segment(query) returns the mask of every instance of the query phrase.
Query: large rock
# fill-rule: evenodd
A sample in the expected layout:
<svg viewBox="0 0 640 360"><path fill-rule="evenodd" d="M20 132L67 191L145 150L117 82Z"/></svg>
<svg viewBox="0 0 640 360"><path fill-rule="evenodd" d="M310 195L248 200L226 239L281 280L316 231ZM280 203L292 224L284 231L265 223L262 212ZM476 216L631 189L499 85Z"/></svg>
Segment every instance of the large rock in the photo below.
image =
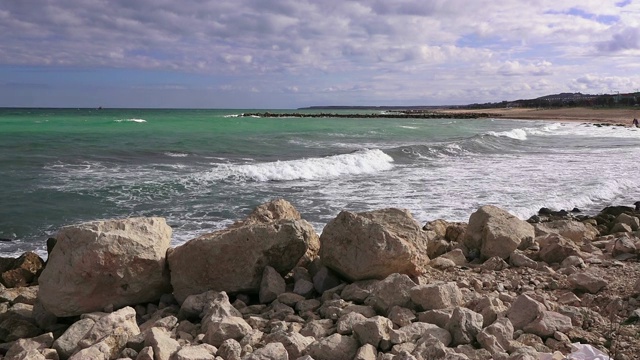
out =
<svg viewBox="0 0 640 360"><path fill-rule="evenodd" d="M539 240L540 250L538 254L539 258L549 264L560 263L569 256L580 255L580 247L572 241L558 234L552 234Z"/></svg>
<svg viewBox="0 0 640 360"><path fill-rule="evenodd" d="M536 234L532 225L495 206L488 205L480 208L470 216L469 223L464 240L465 245L471 250L479 250L481 255L485 258L490 258L496 256L506 260L512 252L517 249L521 242L525 240L533 239Z"/></svg>
<svg viewBox="0 0 640 360"><path fill-rule="evenodd" d="M356 354L359 347L358 341L350 336L345 336L338 334L334 334L330 336L316 341L309 345L306 352L315 360L352 360Z"/></svg>
<svg viewBox="0 0 640 360"><path fill-rule="evenodd" d="M428 284L415 286L410 291L411 300L417 305L424 310L428 310L450 308L462 305L463 301L461 292L457 284L453 282L442 284Z"/></svg>
<svg viewBox="0 0 640 360"><path fill-rule="evenodd" d="M310 244L317 235L311 225L304 220L276 220L273 222L242 225L204 235L177 247L169 253L168 258L175 298L181 303L190 295L203 293L209 290L224 291L231 293L243 292L258 293L263 272L266 266L271 266L282 275L288 273L308 251Z"/></svg>
<svg viewBox="0 0 640 360"><path fill-rule="evenodd" d="M262 204L255 208L249 216L242 221L234 223L231 227L239 227L248 225L265 224L271 223L280 220L302 220L301 215L293 205L284 199L278 199ZM313 259L317 257L320 249L319 236L315 233L309 234L308 243L308 249L304 256L300 259L299 266L307 266Z"/></svg>
<svg viewBox="0 0 640 360"><path fill-rule="evenodd" d="M545 236L552 234L558 234L571 240L576 243L581 244L583 240L594 240L598 235L598 231L593 225L573 220L559 220L548 222L534 224L536 237Z"/></svg>
<svg viewBox="0 0 640 360"><path fill-rule="evenodd" d="M109 306L120 307L159 300L162 294L170 292L169 276L166 265L166 252L170 245L172 231L163 218L151 217L89 222L63 228L56 236L57 242L48 259L47 265L39 279L40 288L39 299L46 310L59 317L74 316L89 312L101 310Z"/></svg>
<svg viewBox="0 0 640 360"><path fill-rule="evenodd" d="M5 286L10 288L17 287L24 287L34 283L44 266L44 262L38 255L33 252L27 252L16 259L10 262L6 268L2 270L2 274L0 276L0 282Z"/></svg>
<svg viewBox="0 0 640 360"><path fill-rule="evenodd" d="M344 211L326 225L320 238L321 247L320 252L320 257L325 265L351 281L370 279L382 279L393 273L401 273L411 275L419 275L422 269L429 261L427 254L427 244L428 240L425 233L407 210L390 208L368 212L356 213Z"/></svg>

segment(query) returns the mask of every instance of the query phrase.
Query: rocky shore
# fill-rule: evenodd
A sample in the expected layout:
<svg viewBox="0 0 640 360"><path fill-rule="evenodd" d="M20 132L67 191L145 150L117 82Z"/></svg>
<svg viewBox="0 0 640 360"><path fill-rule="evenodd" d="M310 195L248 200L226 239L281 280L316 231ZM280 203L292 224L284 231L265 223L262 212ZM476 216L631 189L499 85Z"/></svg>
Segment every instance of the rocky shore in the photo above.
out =
<svg viewBox="0 0 640 360"><path fill-rule="evenodd" d="M0 353L4 359L260 360L265 359L344 360L511 359L559 359L582 348L602 352L614 359L638 359L640 350L640 211L628 206L609 207L593 218L574 212L544 210L525 222L494 206L482 206L470 216L468 223L452 223L441 219L419 225L405 209L383 209L360 213L342 212L318 234L286 200L277 200L257 207L251 215L228 228L198 237L178 247L170 248L171 230L163 218L132 218L91 222L64 227L48 243L50 253L46 264L36 254L27 253L17 259L0 259Z"/></svg>
<svg viewBox="0 0 640 360"><path fill-rule="evenodd" d="M395 111L368 113L353 113L349 114L333 113L311 113L289 112L284 113L278 112L244 113L239 116L246 117L277 118L293 117L298 118L386 118L390 119L399 118L410 119L408 118L423 119L439 119L443 118L468 119L498 117L503 116L497 113L477 112L461 112L451 113L427 111L415 111L408 110L404 111Z"/></svg>

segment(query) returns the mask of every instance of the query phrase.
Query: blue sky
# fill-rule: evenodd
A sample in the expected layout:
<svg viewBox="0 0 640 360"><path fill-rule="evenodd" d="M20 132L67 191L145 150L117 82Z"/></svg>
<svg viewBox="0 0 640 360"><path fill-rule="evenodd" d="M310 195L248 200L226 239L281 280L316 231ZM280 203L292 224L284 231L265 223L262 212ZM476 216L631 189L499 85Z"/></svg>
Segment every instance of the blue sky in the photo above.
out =
<svg viewBox="0 0 640 360"><path fill-rule="evenodd" d="M271 108L291 108L318 105L444 105L532 98L558 92L608 93L640 90L640 0L540 0L532 1L510 0L320 0L178 0L5 0L0 3L0 106L85 107Z"/></svg>

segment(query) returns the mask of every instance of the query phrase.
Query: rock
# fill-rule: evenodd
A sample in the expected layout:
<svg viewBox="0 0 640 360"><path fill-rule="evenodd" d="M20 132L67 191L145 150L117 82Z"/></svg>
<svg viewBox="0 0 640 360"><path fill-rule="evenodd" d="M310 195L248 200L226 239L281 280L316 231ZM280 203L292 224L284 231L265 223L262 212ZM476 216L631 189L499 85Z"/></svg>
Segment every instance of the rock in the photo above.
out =
<svg viewBox="0 0 640 360"><path fill-rule="evenodd" d="M242 314L230 304L228 296L225 292L220 292L211 290L201 294L193 295L189 295L183 302L179 313L180 317L195 319L205 318L206 319L219 319L230 316L242 317Z"/></svg>
<svg viewBox="0 0 640 360"><path fill-rule="evenodd" d="M452 315L445 327L452 335L452 341L453 345L469 344L475 341L477 334L482 330L483 320L482 315L479 314L469 309L461 307L456 307L453 311Z"/></svg>
<svg viewBox="0 0 640 360"><path fill-rule="evenodd" d="M369 344L365 344L359 348L353 360L376 360L378 354L377 350L374 346Z"/></svg>
<svg viewBox="0 0 640 360"><path fill-rule="evenodd" d="M549 264L560 263L567 257L580 254L580 248L572 241L560 235L552 234L539 240L540 248L538 255L541 260Z"/></svg>
<svg viewBox="0 0 640 360"><path fill-rule="evenodd" d="M505 353L510 350L510 343L513 339L514 330L513 326L508 318L499 318L497 321L485 328L477 335L477 339L481 346L492 354L501 352Z"/></svg>
<svg viewBox="0 0 640 360"><path fill-rule="evenodd" d="M317 341L327 337L335 332L334 322L330 319L322 319L318 320L314 320L310 321L300 330L300 335L307 336L314 337Z"/></svg>
<svg viewBox="0 0 640 360"><path fill-rule="evenodd" d="M516 299L510 307L506 314L515 329L520 330L537 318L542 312L546 310L545 306L541 303L531 298L530 296L524 294L517 297Z"/></svg>
<svg viewBox="0 0 640 360"><path fill-rule="evenodd" d="M435 269L442 270L444 270L452 268L456 266L456 265L452 260L442 257L438 257L434 259L433 259L429 262L429 266Z"/></svg>
<svg viewBox="0 0 640 360"><path fill-rule="evenodd" d="M247 225L222 230L193 239L175 249L167 255L171 272L171 281L176 299L180 304L190 295L199 294L211 289L220 291L258 293L263 271L266 266L272 266L279 274L286 274L294 267L309 248L310 239L316 236L315 231L309 223L303 220L277 220L271 223ZM201 269L208 269L205 273Z"/></svg>
<svg viewBox="0 0 640 360"><path fill-rule="evenodd" d="M336 330L339 334L344 335L351 335L353 332L353 326L356 324L361 323L367 320L365 316L361 314L353 312L348 312L339 318L336 324Z"/></svg>
<svg viewBox="0 0 640 360"><path fill-rule="evenodd" d="M293 205L284 199L277 199L258 206L252 212L246 219L240 222L236 222L232 227L240 227L249 225L266 224L276 222L280 220L302 220L301 215ZM307 251L299 261L298 266L306 266L317 257L320 249L319 236L314 232L309 234L307 239L308 247Z"/></svg>
<svg viewBox="0 0 640 360"><path fill-rule="evenodd" d="M34 324L34 320L27 314L26 314L21 311L17 311L12 307L7 311L0 314L0 342L11 342L19 339L30 338L36 337L44 332L39 327ZM31 307L31 305L23 305L26 307Z"/></svg>
<svg viewBox="0 0 640 360"><path fill-rule="evenodd" d="M9 265L5 268L0 276L0 280L3 285L10 288L17 287L23 287L31 285L38 277L44 266L44 262L38 255L33 252L26 252L15 260L11 261Z"/></svg>
<svg viewBox="0 0 640 360"><path fill-rule="evenodd" d="M365 304L371 306L378 312L387 315L393 306L399 306L409 308L411 308L411 301L410 290L416 285L406 274L390 274L387 278L376 283L367 299L365 300Z"/></svg>
<svg viewBox="0 0 640 360"><path fill-rule="evenodd" d="M312 337L306 337L296 332L285 333L284 331L279 331L268 335L264 339L264 343L281 343L284 347L288 355L289 359L297 359L303 355L310 344L312 344L316 339Z"/></svg>
<svg viewBox="0 0 640 360"><path fill-rule="evenodd" d="M597 237L598 233L596 228L589 224L573 220L557 220L534 225L536 237L544 236L545 237L551 234L558 234L565 238L569 239L575 243L579 244L583 242L583 240L592 241Z"/></svg>
<svg viewBox="0 0 640 360"><path fill-rule="evenodd" d="M390 348L390 334L393 329L393 323L387 318L380 316L376 316L361 322L353 325L353 329L354 337L359 341L361 345L370 344L378 348L386 349Z"/></svg>
<svg viewBox="0 0 640 360"><path fill-rule="evenodd" d="M594 294L598 292L607 285L607 282L593 274L589 273L575 273L570 275L568 279L573 288L577 290L587 291L588 292Z"/></svg>
<svg viewBox="0 0 640 360"><path fill-rule="evenodd" d="M525 253L519 250L515 250L509 257L509 262L512 266L521 267L526 267L534 269L538 269L538 263L534 260L525 255Z"/></svg>
<svg viewBox="0 0 640 360"><path fill-rule="evenodd" d="M345 336L338 334L334 334L327 337L316 341L307 347L307 354L311 356L315 360L352 360L359 348L359 345L357 340L350 336Z"/></svg>
<svg viewBox="0 0 640 360"><path fill-rule="evenodd" d="M36 350L37 354L41 354L40 350L43 350L51 347L54 341L54 337L52 333L47 333L33 338L25 339L20 339L13 343L5 355L4 359L11 360L17 358L20 353L25 352L31 350Z"/></svg>
<svg viewBox="0 0 640 360"><path fill-rule="evenodd" d="M224 359L229 360L240 360L242 352L242 347L240 343L234 339L226 339L220 346L216 354Z"/></svg>
<svg viewBox="0 0 640 360"><path fill-rule="evenodd" d="M126 307L115 312L100 317L79 342L80 347L85 348L93 345L110 335L117 333L122 334L125 338L125 345L128 340L128 338L141 333L136 321L136 314L134 309L130 307Z"/></svg>
<svg viewBox="0 0 640 360"><path fill-rule="evenodd" d="M437 339L446 346L450 345L452 341L452 337L449 331L436 325L422 322L415 322L392 332L390 340L392 344L413 343L422 338L427 337L433 337Z"/></svg>
<svg viewBox="0 0 640 360"><path fill-rule="evenodd" d="M269 343L263 347L254 351L254 352L247 356L242 359L244 360L289 360L289 358L285 348L282 343Z"/></svg>
<svg viewBox="0 0 640 360"><path fill-rule="evenodd" d="M607 252L610 252L611 256L616 257L623 254L628 254L635 255L637 248L636 244L633 240L626 236L621 236L607 243L605 248Z"/></svg>
<svg viewBox="0 0 640 360"><path fill-rule="evenodd" d="M320 238L321 247L320 252L320 257L325 265L351 281L370 279L382 279L393 273L401 273L411 275L419 275L429 260L427 254L427 238L419 225L407 210L390 208L368 212L356 213L344 211L326 225Z"/></svg>
<svg viewBox="0 0 640 360"><path fill-rule="evenodd" d="M509 266L505 260L498 256L494 256L485 261L482 265L481 268L485 270L492 271L500 271L509 267Z"/></svg>
<svg viewBox="0 0 640 360"><path fill-rule="evenodd" d="M556 331L563 332L569 331L572 327L572 323L569 317L553 311L543 311L530 323L524 326L523 330L528 333L534 334L544 338L552 336Z"/></svg>
<svg viewBox="0 0 640 360"><path fill-rule="evenodd" d="M216 356L216 348L207 344L200 344L198 345L192 345L182 346L175 354L173 360L215 360Z"/></svg>
<svg viewBox="0 0 640 360"><path fill-rule="evenodd" d="M170 360L175 353L180 349L180 344L174 339L172 339L170 335L166 330L154 327L150 329L145 338L145 345L149 346L153 349L154 359L157 360Z"/></svg>
<svg viewBox="0 0 640 360"><path fill-rule="evenodd" d="M218 320L213 320L207 324L204 342L219 347L222 343L224 341L228 339L234 339L239 341L253 330L251 327L242 317L225 317Z"/></svg>
<svg viewBox="0 0 640 360"><path fill-rule="evenodd" d="M286 286L284 278L274 269L270 266L266 266L263 272L262 279L260 285L259 295L259 299L261 303L270 303L278 297L278 296L286 291Z"/></svg>
<svg viewBox="0 0 640 360"><path fill-rule="evenodd" d="M447 323L451 317L452 309L446 310L431 310L419 313L418 314L418 321L436 325L441 328L445 328Z"/></svg>
<svg viewBox="0 0 640 360"><path fill-rule="evenodd" d="M84 318L74 323L53 343L53 347L58 353L61 359L67 359L74 353L80 349L79 342L82 340L95 324L94 320L90 318Z"/></svg>
<svg viewBox="0 0 640 360"><path fill-rule="evenodd" d="M505 260L513 252L524 239L533 238L535 234L534 229L532 225L522 220L495 206L488 205L480 208L470 216L469 223L464 240L464 244L470 249L479 249L481 254L485 258L490 258L496 255Z"/></svg>
<svg viewBox="0 0 640 360"><path fill-rule="evenodd" d="M351 283L346 285L340 295L342 299L359 303L363 303L369 295L378 282L378 280L364 280Z"/></svg>
<svg viewBox="0 0 640 360"><path fill-rule="evenodd" d="M408 326L417 318L414 311L410 309L398 306L393 306L389 312L388 317L393 323L399 327Z"/></svg>
<svg viewBox="0 0 640 360"><path fill-rule="evenodd" d="M309 298L313 296L315 290L313 282L310 281L306 279L299 279L295 281L293 292L302 296L306 298Z"/></svg>
<svg viewBox="0 0 640 360"><path fill-rule="evenodd" d="M79 351L70 357L69 360L102 359L115 359L124 349L127 342L128 336L122 328L116 328L114 332L101 339L96 343Z"/></svg>
<svg viewBox="0 0 640 360"><path fill-rule="evenodd" d="M467 262L466 258L462 250L460 249L454 249L440 256L440 258L451 260L454 264L458 266L462 266L466 264Z"/></svg>
<svg viewBox="0 0 640 360"><path fill-rule="evenodd" d="M36 301L39 289L39 285L34 285L25 287L5 288L0 288L0 302L19 303L34 305Z"/></svg>
<svg viewBox="0 0 640 360"><path fill-rule="evenodd" d="M325 266L321 266L318 270L313 277L313 287L317 293L322 294L326 291L334 288L342 284L342 282L339 277L335 274L330 269Z"/></svg>
<svg viewBox="0 0 640 360"><path fill-rule="evenodd" d="M632 227L627 224L623 223L617 223L613 225L610 231L611 234L622 233L628 233L632 231Z"/></svg>
<svg viewBox="0 0 640 360"><path fill-rule="evenodd" d="M454 307L462 305L462 294L456 283L452 282L442 284L436 284L418 285L410 289L410 296L412 301L422 309L425 310L440 309Z"/></svg>
<svg viewBox="0 0 640 360"><path fill-rule="evenodd" d="M624 224L628 226L631 230L632 231L636 231L640 229L640 220L638 217L629 215L630 214L622 213L615 219L615 222L619 224Z"/></svg>
<svg viewBox="0 0 640 360"><path fill-rule="evenodd" d="M91 222L65 227L56 235L57 242L39 279L40 288L39 298L44 308L58 317L74 316L89 312L101 310L111 305L116 308L148 302L157 301L163 293L171 292L165 258L171 239L171 229L162 218L134 218Z"/></svg>

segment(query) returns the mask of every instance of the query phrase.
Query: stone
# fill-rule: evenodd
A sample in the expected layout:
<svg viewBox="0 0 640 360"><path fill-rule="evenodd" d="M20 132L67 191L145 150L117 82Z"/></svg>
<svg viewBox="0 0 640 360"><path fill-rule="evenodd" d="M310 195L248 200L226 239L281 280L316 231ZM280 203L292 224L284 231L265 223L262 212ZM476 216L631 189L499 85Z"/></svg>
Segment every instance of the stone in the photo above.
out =
<svg viewBox="0 0 640 360"><path fill-rule="evenodd" d="M451 260L455 265L460 266L467 264L467 260L465 256L463 251L460 249L454 249L440 256L440 258Z"/></svg>
<svg viewBox="0 0 640 360"><path fill-rule="evenodd" d="M361 281L357 281L346 285L340 294L341 298L347 301L352 301L358 303L363 303L370 294L378 282L378 280L365 280Z"/></svg>
<svg viewBox="0 0 640 360"><path fill-rule="evenodd" d="M353 331L353 326L356 324L361 323L367 320L365 316L361 314L353 312L348 312L339 318L336 324L336 330L339 334L344 335L351 335Z"/></svg>
<svg viewBox="0 0 640 360"><path fill-rule="evenodd" d="M412 302L422 309L427 310L440 309L454 307L461 305L463 301L462 298L462 294L456 283L452 282L442 284L435 284L417 285L410 289L410 295Z"/></svg>
<svg viewBox="0 0 640 360"><path fill-rule="evenodd" d="M552 311L543 311L530 323L523 327L523 331L540 336L540 337L545 338L553 336L556 331L563 332L569 331L572 327L572 321L568 316Z"/></svg>
<svg viewBox="0 0 640 360"><path fill-rule="evenodd" d="M325 265L350 281L370 279L382 279L394 273L401 273L416 276L420 274L429 261L427 254L427 244L428 240L423 230L407 210L391 208L359 213L343 211L325 226L320 238L320 257Z"/></svg>
<svg viewBox="0 0 640 360"><path fill-rule="evenodd" d="M284 278L274 269L270 266L266 266L263 272L262 279L260 284L259 297L259 301L262 303L270 303L275 300L278 296L286 291L286 284Z"/></svg>
<svg viewBox="0 0 640 360"><path fill-rule="evenodd" d="M463 344L469 344L475 341L477 334L482 330L483 322L482 315L466 308L460 307L456 307L453 311L452 315L445 327L451 334L452 338L452 344L455 346Z"/></svg>
<svg viewBox="0 0 640 360"><path fill-rule="evenodd" d="M289 360L289 358L285 348L282 343L269 343L263 347L254 351L254 352L243 358L243 360Z"/></svg>
<svg viewBox="0 0 640 360"><path fill-rule="evenodd" d="M128 338L141 333L136 321L136 314L134 309L130 307L126 307L112 313L101 316L78 343L80 347L85 348L95 344L111 334L120 333L125 337L125 345L128 340Z"/></svg>
<svg viewBox="0 0 640 360"><path fill-rule="evenodd" d="M61 359L67 359L74 353L80 349L79 343L93 327L96 321L90 318L84 318L86 319L81 319L75 322L58 338L53 342L53 347L58 353Z"/></svg>
<svg viewBox="0 0 640 360"><path fill-rule="evenodd" d="M378 354L377 350L373 345L369 344L365 344L359 348L353 360L376 360Z"/></svg>
<svg viewBox="0 0 640 360"><path fill-rule="evenodd" d="M146 346L140 351L136 359L137 360L154 360L154 355L153 350L151 346Z"/></svg>
<svg viewBox="0 0 640 360"><path fill-rule="evenodd" d="M627 225L630 229L631 231L635 231L640 230L640 220L638 217L629 215L630 214L623 213L619 215L615 218L615 223L619 223Z"/></svg>
<svg viewBox="0 0 640 360"><path fill-rule="evenodd" d="M496 256L506 260L512 252L517 249L521 242L526 239L532 239L536 235L532 225L522 220L495 206L487 205L480 208L470 216L466 234L464 240L464 244L470 249L478 249L484 258L489 258Z"/></svg>
<svg viewBox="0 0 640 360"><path fill-rule="evenodd" d="M313 320L306 323L304 327L300 330L300 334L306 336L314 337L317 341L327 337L335 332L334 322L329 319L321 319L319 320Z"/></svg>
<svg viewBox="0 0 640 360"><path fill-rule="evenodd" d="M313 282L310 281L306 279L299 279L295 281L293 292L302 296L306 298L311 298L313 295L315 290Z"/></svg>
<svg viewBox="0 0 640 360"><path fill-rule="evenodd" d="M583 240L592 241L597 237L598 233L596 228L589 224L573 220L557 220L548 222L540 223L534 225L535 229L535 237L543 236L545 237L551 234L557 234L572 241L577 244L583 243Z"/></svg>
<svg viewBox="0 0 640 360"><path fill-rule="evenodd" d="M23 254L16 259L10 262L10 264L5 268L0 276L0 282L5 286L9 288L18 287L23 287L31 285L37 278L44 267L44 261L35 253L30 251Z"/></svg>
<svg viewBox="0 0 640 360"><path fill-rule="evenodd" d="M297 359L304 354L308 346L314 342L316 338L310 337L306 337L297 332L293 332L287 333L283 331L279 331L267 335L264 339L264 343L281 343L284 347L288 355L289 359Z"/></svg>
<svg viewBox="0 0 640 360"><path fill-rule="evenodd" d="M568 282L572 285L573 289L584 291L594 294L598 293L602 289L607 285L607 281L593 274L589 273L574 273L568 277Z"/></svg>
<svg viewBox="0 0 640 360"><path fill-rule="evenodd" d="M123 328L117 328L111 333L97 342L89 346L84 348L71 356L68 360L102 359L106 360L111 359L115 359L124 349L127 343L128 335ZM163 359L156 359L159 360L165 360Z"/></svg>
<svg viewBox="0 0 640 360"><path fill-rule="evenodd" d="M213 289L233 293L258 293L265 266L271 266L280 274L287 274L306 253L316 233L312 226L304 220L276 220L270 223L248 224L219 231L201 236L173 249L167 257L171 271L171 282L176 300L181 303L190 295L199 294Z"/></svg>
<svg viewBox="0 0 640 360"><path fill-rule="evenodd" d="M377 348L381 347L382 342L390 342L390 334L393 329L393 323L387 318L380 316L375 316L362 322L356 323L353 326L354 337L359 341L361 345L370 344Z"/></svg>
<svg viewBox="0 0 640 360"><path fill-rule="evenodd" d="M36 350L39 354L40 351L51 347L53 343L54 339L53 333L49 333L51 332L32 338L26 339L20 339L13 343L4 356L5 359L10 360L17 357L21 352L25 352L31 350Z"/></svg>
<svg viewBox="0 0 640 360"><path fill-rule="evenodd" d="M228 339L223 341L218 350L216 354L224 359L229 360L240 360L242 352L242 346L237 340L233 339Z"/></svg>
<svg viewBox="0 0 640 360"><path fill-rule="evenodd" d="M335 334L316 341L307 347L307 355L309 355L315 360L352 360L355 356L359 348L359 345L357 340L350 336L345 336L338 334Z"/></svg>
<svg viewBox="0 0 640 360"><path fill-rule="evenodd" d="M624 233L630 233L632 230L631 226L628 225L624 223L617 223L613 225L610 231L611 234Z"/></svg>
<svg viewBox="0 0 640 360"><path fill-rule="evenodd" d="M492 354L501 352L505 353L509 351L511 347L509 343L513 340L514 328L509 319L504 317L498 319L492 324L486 327L480 331L477 336L478 343Z"/></svg>
<svg viewBox="0 0 640 360"><path fill-rule="evenodd" d="M399 327L410 325L415 319L417 319L416 315L414 311L410 309L398 306L393 306L389 312L388 317L393 323Z"/></svg>
<svg viewBox="0 0 640 360"><path fill-rule="evenodd" d="M230 316L217 320L213 320L208 323L206 327L206 331L204 341L205 342L214 346L219 347L222 343L224 341L228 339L234 339L239 341L253 330L251 327L242 317L236 317Z"/></svg>
<svg viewBox="0 0 640 360"><path fill-rule="evenodd" d="M526 256L524 252L519 250L515 250L509 257L509 264L516 267L525 267L533 269L538 269L538 263L534 260Z"/></svg>
<svg viewBox="0 0 640 360"><path fill-rule="evenodd" d="M211 318L220 319L224 317L231 316L242 317L242 315L237 309L232 306L226 293L212 290L200 294L194 295L189 295L183 302L180 308L179 316L192 319Z"/></svg>
<svg viewBox="0 0 640 360"><path fill-rule="evenodd" d="M393 273L386 278L376 283L370 294L365 301L365 304L371 306L379 313L386 315L394 305L408 308L412 307L410 291L416 285L406 274Z"/></svg>
<svg viewBox="0 0 640 360"><path fill-rule="evenodd" d="M166 330L159 328L151 328L147 334L145 338L145 345L149 346L153 349L154 359L157 360L170 360L173 355L180 349L180 345L175 339L171 338L170 334Z"/></svg>
<svg viewBox="0 0 640 360"><path fill-rule="evenodd" d="M318 270L313 277L313 287L317 293L322 294L326 291L334 288L342 284L341 279L331 270L325 266L321 266Z"/></svg>
<svg viewBox="0 0 640 360"><path fill-rule="evenodd" d="M174 358L172 360L216 360L216 348L207 344L199 344L197 345L191 345L183 346L174 354Z"/></svg>
<svg viewBox="0 0 640 360"><path fill-rule="evenodd" d="M580 248L572 241L558 234L552 234L539 240L540 250L538 254L539 258L549 264L560 263L569 256L580 255Z"/></svg>
<svg viewBox="0 0 640 360"><path fill-rule="evenodd" d="M421 322L416 322L400 328L392 332L390 338L392 344L414 343L422 338L429 337L433 337L446 346L450 345L452 341L451 333L445 329L433 324Z"/></svg>
<svg viewBox="0 0 640 360"><path fill-rule="evenodd" d="M74 316L94 311L99 311L109 306L117 308L129 305L157 301L162 294L171 292L168 270L166 266L166 254L170 244L172 231L163 218L151 217L89 222L62 228L56 236L57 242L50 255L46 266L39 278L40 291L38 297L46 310L59 317Z"/></svg>
<svg viewBox="0 0 640 360"><path fill-rule="evenodd" d="M535 300L526 294L522 294L516 298L509 308L506 314L507 318L509 319L516 330L521 330L539 316L542 312L546 310L545 306L541 303Z"/></svg>
<svg viewBox="0 0 640 360"><path fill-rule="evenodd" d="M446 258L440 257L436 257L438 258L433 259L429 262L429 266L435 269L441 270L445 270L450 269L455 267L457 265L451 260Z"/></svg>
<svg viewBox="0 0 640 360"><path fill-rule="evenodd" d="M635 255L637 251L637 246L633 239L626 236L622 236L615 239L606 244L605 250L611 254L611 256L616 257L622 254L626 254Z"/></svg>
<svg viewBox="0 0 640 360"><path fill-rule="evenodd" d="M431 310L419 313L418 314L418 321L436 325L439 327L444 328L451 317L452 309L446 310Z"/></svg>
<svg viewBox="0 0 640 360"><path fill-rule="evenodd" d="M481 266L482 270L493 271L500 271L509 267L508 263L502 258L498 256L493 256L485 261Z"/></svg>

